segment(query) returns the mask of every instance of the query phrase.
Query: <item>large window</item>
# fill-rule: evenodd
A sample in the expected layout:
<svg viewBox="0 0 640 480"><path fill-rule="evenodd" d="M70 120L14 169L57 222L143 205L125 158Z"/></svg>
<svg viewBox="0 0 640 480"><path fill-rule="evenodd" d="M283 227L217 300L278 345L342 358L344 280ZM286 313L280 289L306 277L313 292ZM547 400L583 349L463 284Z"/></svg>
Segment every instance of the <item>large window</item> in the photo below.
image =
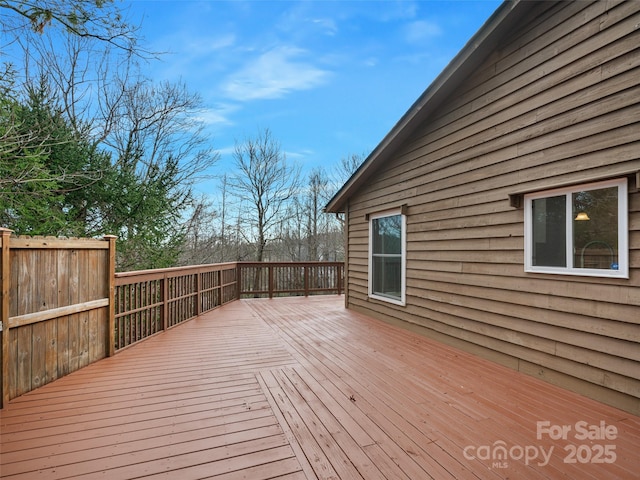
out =
<svg viewBox="0 0 640 480"><path fill-rule="evenodd" d="M622 179L532 194L525 196L525 270L531 272L555 273L581 275L620 277L628 278L628 236L627 179Z"/></svg>
<svg viewBox="0 0 640 480"><path fill-rule="evenodd" d="M369 293L371 297L403 305L405 304L405 238L406 224L405 217L399 210L370 215L369 268Z"/></svg>

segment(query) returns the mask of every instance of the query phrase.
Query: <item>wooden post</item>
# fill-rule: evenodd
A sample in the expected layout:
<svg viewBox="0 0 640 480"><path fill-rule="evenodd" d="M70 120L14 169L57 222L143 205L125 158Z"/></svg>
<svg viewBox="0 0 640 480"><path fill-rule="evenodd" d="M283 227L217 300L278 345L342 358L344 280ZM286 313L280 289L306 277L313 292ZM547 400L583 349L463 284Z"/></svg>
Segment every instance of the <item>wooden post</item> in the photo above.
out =
<svg viewBox="0 0 640 480"><path fill-rule="evenodd" d="M304 291L305 298L309 296L309 275L310 265L303 265Z"/></svg>
<svg viewBox="0 0 640 480"><path fill-rule="evenodd" d="M10 277L10 240L11 230L4 228L0 228L1 253L0 262L1 287L0 294L0 320L2 327L0 334L2 342L0 356L1 360L0 365L0 372L2 379L0 389L0 409L4 407L9 400L9 318L9 299Z"/></svg>
<svg viewBox="0 0 640 480"><path fill-rule="evenodd" d="M115 353L115 274L116 252L116 241L117 237L113 235L107 235L102 237L109 242L108 255L107 281L108 283L108 299L109 303L108 308L108 322L107 355L112 357Z"/></svg>
<svg viewBox="0 0 640 480"><path fill-rule="evenodd" d="M2 341L1 350L1 363L0 372L2 376L2 381L0 389L0 408L3 408L9 400L9 321L9 299L10 277L10 236L12 231L4 228L0 228L1 243L1 258L0 273L1 277L0 306L0 320L2 327L1 337Z"/></svg>
<svg viewBox="0 0 640 480"><path fill-rule="evenodd" d="M237 296L237 300L241 300L241 296L242 274L242 267L239 261L236 265L236 284Z"/></svg>
<svg viewBox="0 0 640 480"><path fill-rule="evenodd" d="M274 274L273 267L270 263L267 268L268 268L268 281L269 299L273 298L274 282Z"/></svg>

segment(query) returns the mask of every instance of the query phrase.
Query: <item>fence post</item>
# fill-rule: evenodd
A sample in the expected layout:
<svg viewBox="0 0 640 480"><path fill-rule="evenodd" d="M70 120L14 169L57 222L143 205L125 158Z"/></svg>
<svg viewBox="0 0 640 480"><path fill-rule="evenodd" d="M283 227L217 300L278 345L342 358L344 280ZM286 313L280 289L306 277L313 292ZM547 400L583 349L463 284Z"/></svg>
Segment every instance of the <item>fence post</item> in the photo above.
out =
<svg viewBox="0 0 640 480"><path fill-rule="evenodd" d="M304 289L304 293L305 297L309 297L309 271L311 267L307 264L308 265L303 265L303 273Z"/></svg>
<svg viewBox="0 0 640 480"><path fill-rule="evenodd" d="M105 235L103 238L109 242L108 255L107 279L108 285L108 322L107 355L112 357L115 353L115 274L116 252L116 241L117 237L113 235Z"/></svg>
<svg viewBox="0 0 640 480"><path fill-rule="evenodd" d="M273 265L269 264L267 268L268 268L268 283L269 299L273 298L274 284L274 276Z"/></svg>
<svg viewBox="0 0 640 480"><path fill-rule="evenodd" d="M240 300L241 298L242 275L242 267L240 262L239 261L236 265L236 282L237 300Z"/></svg>
<svg viewBox="0 0 640 480"><path fill-rule="evenodd" d="M9 320L9 299L10 277L10 238L12 231L5 228L0 228L1 245L0 274L1 289L0 292L0 320L2 327L1 335L2 343L0 355L1 360L0 367L0 373L2 377L0 388L0 409L4 407L9 400Z"/></svg>

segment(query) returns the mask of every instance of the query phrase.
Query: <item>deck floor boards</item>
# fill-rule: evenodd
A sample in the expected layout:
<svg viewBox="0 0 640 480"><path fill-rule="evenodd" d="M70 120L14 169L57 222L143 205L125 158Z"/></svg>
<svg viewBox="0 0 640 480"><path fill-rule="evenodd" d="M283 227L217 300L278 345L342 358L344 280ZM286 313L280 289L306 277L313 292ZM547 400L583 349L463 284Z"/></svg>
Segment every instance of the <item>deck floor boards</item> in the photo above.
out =
<svg viewBox="0 0 640 480"><path fill-rule="evenodd" d="M345 310L341 296L236 301L14 399L0 413L0 477L10 479L199 479L203 478L267 480L358 479L428 480L461 479L631 479L640 471L640 418L385 323ZM549 421L551 425L613 425L619 431L613 440L576 440L573 429L566 439L536 438L538 421ZM490 452L501 444L509 449L507 458L467 458L469 453ZM615 456L613 463L593 463L589 461L605 444ZM540 453L540 449L553 450L549 460L516 458L520 452ZM580 450L575 463L565 463L571 447Z"/></svg>

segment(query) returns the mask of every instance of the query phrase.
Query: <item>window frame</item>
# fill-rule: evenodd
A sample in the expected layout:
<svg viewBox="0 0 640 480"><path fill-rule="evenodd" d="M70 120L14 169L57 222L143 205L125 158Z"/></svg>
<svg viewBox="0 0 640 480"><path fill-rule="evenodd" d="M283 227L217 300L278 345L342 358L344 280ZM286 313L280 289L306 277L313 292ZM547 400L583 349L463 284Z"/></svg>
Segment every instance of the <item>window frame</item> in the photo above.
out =
<svg viewBox="0 0 640 480"><path fill-rule="evenodd" d="M386 210L369 215L368 223L369 229L368 244L368 296L370 298L402 306L406 306L406 216L400 207L396 209ZM374 244L373 239L374 230L373 225L374 220L394 216L401 216L401 252L400 256L401 260L401 285L400 298L373 292L374 281L373 260L374 256L373 247Z"/></svg>
<svg viewBox="0 0 640 480"><path fill-rule="evenodd" d="M627 178L617 178L615 179L547 190L524 195L525 229L524 236L525 272L613 278L629 278L629 242L628 182ZM573 244L573 204L572 197L574 193L607 188L618 187L618 270L587 268L576 268L573 264L574 259ZM562 196L566 197L565 243L567 266L562 267L542 266L533 266L533 223L532 204L533 200Z"/></svg>

